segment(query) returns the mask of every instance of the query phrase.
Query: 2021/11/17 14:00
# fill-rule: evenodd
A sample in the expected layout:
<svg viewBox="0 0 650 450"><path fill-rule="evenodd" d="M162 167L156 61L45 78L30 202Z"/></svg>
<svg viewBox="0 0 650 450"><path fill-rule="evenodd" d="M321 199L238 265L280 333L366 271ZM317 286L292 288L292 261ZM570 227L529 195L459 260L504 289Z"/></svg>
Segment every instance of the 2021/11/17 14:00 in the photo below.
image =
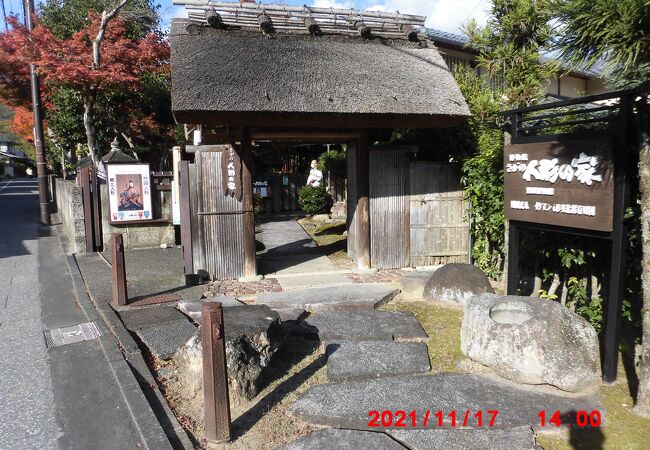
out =
<svg viewBox="0 0 650 450"><path fill-rule="evenodd" d="M601 425L602 418L600 411L596 410L592 411L580 411L570 412L563 414L556 410L548 420L546 411L541 411L538 415L541 427L554 426L558 427L564 424L581 428L592 427L597 427Z"/></svg>
<svg viewBox="0 0 650 450"><path fill-rule="evenodd" d="M369 420L368 427L415 427L419 426L426 427L430 424L437 427L451 426L452 428L474 426L481 427L485 426L489 427L493 427L499 411L497 410L478 411L472 412L468 410L459 412L453 410L446 413L440 410L432 414L430 410L426 410L420 417L416 411L407 412L403 410L398 410L394 411L386 410L381 411L373 410L368 413Z"/></svg>

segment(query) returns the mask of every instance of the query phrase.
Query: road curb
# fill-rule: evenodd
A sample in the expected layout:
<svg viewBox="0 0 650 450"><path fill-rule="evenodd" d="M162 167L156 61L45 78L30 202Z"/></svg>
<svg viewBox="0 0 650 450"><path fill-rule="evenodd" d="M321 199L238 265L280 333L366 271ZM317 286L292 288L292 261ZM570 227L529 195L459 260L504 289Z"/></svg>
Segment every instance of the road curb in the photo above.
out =
<svg viewBox="0 0 650 450"><path fill-rule="evenodd" d="M134 423L141 438L147 448L154 450L166 448L183 449L194 449L193 444L167 404L165 399L157 388L157 384L147 365L137 344L112 308L104 302L96 301L86 289L86 285L74 255L66 255L66 260L72 279L75 295L80 308L89 321L95 321L102 334L98 340L109 363L115 379L120 388ZM156 405L158 411L154 411L152 404ZM142 380L138 381L138 375Z"/></svg>

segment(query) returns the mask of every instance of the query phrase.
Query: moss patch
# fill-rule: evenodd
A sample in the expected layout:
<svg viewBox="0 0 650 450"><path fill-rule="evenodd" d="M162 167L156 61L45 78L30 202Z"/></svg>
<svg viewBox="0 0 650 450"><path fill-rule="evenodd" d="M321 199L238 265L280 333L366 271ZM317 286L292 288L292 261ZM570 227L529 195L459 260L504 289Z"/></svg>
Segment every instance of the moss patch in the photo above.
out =
<svg viewBox="0 0 650 450"><path fill-rule="evenodd" d="M398 299L385 305L382 309L394 311L406 311L414 314L430 338L428 344L429 355L433 372L452 372L457 371L457 365L464 357L460 349L460 328L462 320L462 311L422 302L402 302Z"/></svg>

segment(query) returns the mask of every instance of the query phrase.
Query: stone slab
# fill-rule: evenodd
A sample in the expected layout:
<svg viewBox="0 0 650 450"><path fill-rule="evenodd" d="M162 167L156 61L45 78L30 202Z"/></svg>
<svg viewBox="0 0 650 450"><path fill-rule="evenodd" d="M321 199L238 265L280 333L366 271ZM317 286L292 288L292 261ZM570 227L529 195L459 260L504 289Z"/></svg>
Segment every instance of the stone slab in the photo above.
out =
<svg viewBox="0 0 650 450"><path fill-rule="evenodd" d="M307 436L279 448L278 450L355 450L362 449L385 450L405 450L403 446L383 433L375 432L340 429L325 429L313 432Z"/></svg>
<svg viewBox="0 0 650 450"><path fill-rule="evenodd" d="M127 310L123 310L119 312L120 317L126 327L130 330L135 330L164 323L176 321L187 321L186 317L172 306L161 306L142 309Z"/></svg>
<svg viewBox="0 0 650 450"><path fill-rule="evenodd" d="M413 314L405 312L379 311L352 311L350 312L321 312L307 318L302 325L302 329L307 336L311 336L325 342L348 341L389 341L393 340L406 341L425 341L429 338Z"/></svg>
<svg viewBox="0 0 650 450"><path fill-rule="evenodd" d="M201 316L201 308L204 302L221 302L223 308L235 306L242 306L245 304L231 296L218 296L195 301L185 301L185 300L178 302L177 307L181 312L192 319L195 323L200 324Z"/></svg>
<svg viewBox="0 0 650 450"><path fill-rule="evenodd" d="M300 307L312 312L319 311L351 311L372 310L390 301L399 291L391 286L365 284L361 285L326 287L295 290L261 295L256 298L256 304L266 304L273 308L296 308Z"/></svg>
<svg viewBox="0 0 650 450"><path fill-rule="evenodd" d="M321 274L312 272L304 275L278 276L277 280L285 291L299 289L313 288L320 286L335 286L350 285L351 282L344 273L323 273Z"/></svg>
<svg viewBox="0 0 650 450"><path fill-rule="evenodd" d="M276 311L279 315L281 322L299 322L306 317L307 313L303 308L276 308L272 311Z"/></svg>
<svg viewBox="0 0 650 450"><path fill-rule="evenodd" d="M355 379L368 379L398 375L405 375L427 373L430 369L427 344L419 342L363 341L361 342L345 342L329 344L326 349L328 354L327 373L328 380L334 382L347 381Z"/></svg>
<svg viewBox="0 0 650 450"><path fill-rule="evenodd" d="M223 309L225 338L227 341L239 338L246 335L256 335L262 331L267 331L273 322L277 322L278 326L272 328L281 334L281 328L279 327L280 317L278 313L272 310L267 305L244 305L242 306L234 306Z"/></svg>
<svg viewBox="0 0 650 450"><path fill-rule="evenodd" d="M533 450L537 449L533 431L530 426L524 426L508 429L444 429L422 430L406 430L390 429L386 433L411 450L427 450L434 449L457 450L483 450L487 449L494 450Z"/></svg>
<svg viewBox="0 0 650 450"><path fill-rule="evenodd" d="M564 423L575 421L575 411L588 411L599 410L604 417L603 407L597 395L570 397L523 389L513 383L500 382L481 375L467 374L441 373L440 374L405 377L396 377L313 386L289 408L290 413L304 421L317 425L357 429L368 429L368 412L372 410L391 410L416 411L417 422L415 428L424 428L424 418L427 410L448 412L456 411L459 417L463 417L465 411L483 411L486 418L488 410L499 410L492 429L500 429L524 426L539 426L539 411L560 411ZM426 428L439 428L437 420L428 420ZM451 428L450 420L447 415L441 428ZM477 422L469 420L467 428L477 428Z"/></svg>
<svg viewBox="0 0 650 450"><path fill-rule="evenodd" d="M197 330L196 326L186 320L165 323L140 329L135 332L143 342L158 359L166 360L171 358L177 350L193 337Z"/></svg>
<svg viewBox="0 0 650 450"><path fill-rule="evenodd" d="M411 299L415 299L422 300L424 289L432 274L431 272L413 271L403 276L400 282L400 288L404 297Z"/></svg>

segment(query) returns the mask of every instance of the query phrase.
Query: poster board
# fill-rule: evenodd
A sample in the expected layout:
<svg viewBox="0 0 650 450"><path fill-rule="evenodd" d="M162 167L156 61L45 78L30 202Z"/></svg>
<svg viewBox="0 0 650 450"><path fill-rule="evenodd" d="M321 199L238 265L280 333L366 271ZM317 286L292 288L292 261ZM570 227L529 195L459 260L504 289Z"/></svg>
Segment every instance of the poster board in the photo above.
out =
<svg viewBox="0 0 650 450"><path fill-rule="evenodd" d="M148 164L107 164L107 184L108 190L110 223L114 224L153 221L151 191L151 176Z"/></svg>
<svg viewBox="0 0 650 450"><path fill-rule="evenodd" d="M590 139L507 145L504 150L505 216L510 220L608 232L613 231L614 187L613 142L609 139Z"/></svg>

